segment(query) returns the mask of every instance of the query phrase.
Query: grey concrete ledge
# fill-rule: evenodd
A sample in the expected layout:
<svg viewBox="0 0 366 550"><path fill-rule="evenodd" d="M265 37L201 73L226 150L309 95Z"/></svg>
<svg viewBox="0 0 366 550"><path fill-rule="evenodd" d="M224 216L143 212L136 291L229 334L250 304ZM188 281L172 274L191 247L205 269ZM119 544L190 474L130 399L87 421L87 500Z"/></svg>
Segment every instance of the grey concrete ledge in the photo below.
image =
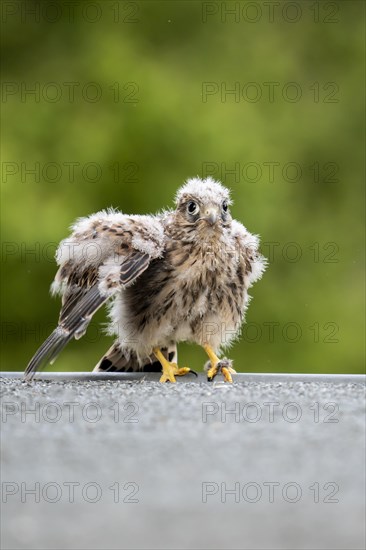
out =
<svg viewBox="0 0 366 550"><path fill-rule="evenodd" d="M348 384L366 384L366 376L355 374L323 374L281 373L239 373L232 376L234 382L290 383L300 382L317 383ZM118 373L114 372L108 373L78 372L47 372L35 374L34 380L51 381L104 381L108 380L113 381L134 381L138 382L147 381L159 381L160 373ZM187 383L198 382L204 382L208 383L204 373L199 373L196 378L193 374L189 374L182 377L177 377L177 382L183 382ZM13 371L0 372L0 378L13 379L23 379L23 372ZM223 382L223 378L219 375L214 382Z"/></svg>

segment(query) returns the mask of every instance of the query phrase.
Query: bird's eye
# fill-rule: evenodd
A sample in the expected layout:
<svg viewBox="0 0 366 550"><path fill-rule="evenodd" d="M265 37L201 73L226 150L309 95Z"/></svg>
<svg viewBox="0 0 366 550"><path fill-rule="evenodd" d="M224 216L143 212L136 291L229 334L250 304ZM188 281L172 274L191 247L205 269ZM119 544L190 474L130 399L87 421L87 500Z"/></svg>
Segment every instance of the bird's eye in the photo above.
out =
<svg viewBox="0 0 366 550"><path fill-rule="evenodd" d="M198 212L199 208L196 202L190 200L187 206L187 210L189 214L196 214Z"/></svg>
<svg viewBox="0 0 366 550"><path fill-rule="evenodd" d="M227 201L224 201L222 204L222 208L224 212L227 212L228 208L228 204Z"/></svg>

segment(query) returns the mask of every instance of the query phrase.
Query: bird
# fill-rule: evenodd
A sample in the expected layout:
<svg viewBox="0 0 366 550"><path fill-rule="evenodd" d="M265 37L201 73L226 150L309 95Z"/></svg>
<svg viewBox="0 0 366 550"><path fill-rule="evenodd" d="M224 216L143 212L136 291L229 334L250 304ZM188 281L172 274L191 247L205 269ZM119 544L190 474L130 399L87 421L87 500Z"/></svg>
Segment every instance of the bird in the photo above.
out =
<svg viewBox="0 0 366 550"><path fill-rule="evenodd" d="M219 374L230 384L235 371L231 360L222 356L222 352L239 338L249 300L248 290L262 275L268 263L259 250L259 236L250 233L239 221L232 218L230 208L232 203L230 190L220 182L210 177L195 177L186 180L176 193L175 208L165 209L154 215L126 214L112 208L78 219L71 228L71 235L61 242L56 252L56 260L59 267L51 287L51 294L61 296L62 304L57 327L43 343L29 362L24 373L26 380L31 380L38 369L52 363L71 339L79 339L84 335L95 312L106 303L109 317L107 333L115 337L114 342L95 367L93 372L161 371L160 382L176 382L176 377L194 373L190 368L177 366L177 343L188 342L201 346L209 357L203 368L210 382Z"/></svg>

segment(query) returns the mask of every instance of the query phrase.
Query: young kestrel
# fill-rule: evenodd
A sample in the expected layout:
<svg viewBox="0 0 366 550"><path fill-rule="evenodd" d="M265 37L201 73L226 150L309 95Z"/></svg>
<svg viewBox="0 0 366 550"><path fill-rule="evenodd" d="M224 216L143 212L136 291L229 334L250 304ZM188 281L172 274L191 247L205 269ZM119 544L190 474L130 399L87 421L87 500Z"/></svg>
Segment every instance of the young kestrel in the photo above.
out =
<svg viewBox="0 0 366 550"><path fill-rule="evenodd" d="M93 371L134 371L162 369L161 382L175 382L175 377L187 374L191 369L178 367L176 360L176 345L180 342L193 342L203 347L210 359L204 366L210 381L221 371L226 381L232 382L232 361L218 358L220 350L230 345L239 334L248 302L248 289L264 272L266 261L258 251L259 238L249 233L243 225L231 218L229 207L231 203L229 190L210 177L189 179L176 194L176 208L156 215L129 215L113 210L103 211L78 220L72 228L71 236L60 243L56 256L59 267L50 291L62 295L62 306L57 327L41 346L29 363L24 374L30 379L39 367L52 363L69 341L83 336L94 313L106 302L109 306L109 333L116 336L115 342L98 363Z"/></svg>

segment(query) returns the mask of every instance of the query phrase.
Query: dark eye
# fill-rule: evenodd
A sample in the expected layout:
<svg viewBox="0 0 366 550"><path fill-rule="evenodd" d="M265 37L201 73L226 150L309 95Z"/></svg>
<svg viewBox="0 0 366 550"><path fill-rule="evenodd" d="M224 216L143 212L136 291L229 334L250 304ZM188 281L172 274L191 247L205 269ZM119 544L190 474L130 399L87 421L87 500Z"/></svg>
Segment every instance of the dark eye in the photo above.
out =
<svg viewBox="0 0 366 550"><path fill-rule="evenodd" d="M194 201L189 201L188 205L187 206L187 210L189 214L194 214L198 212L199 208L196 202Z"/></svg>
<svg viewBox="0 0 366 550"><path fill-rule="evenodd" d="M227 212L228 208L228 204L227 201L224 201L222 204L222 208L224 212Z"/></svg>

